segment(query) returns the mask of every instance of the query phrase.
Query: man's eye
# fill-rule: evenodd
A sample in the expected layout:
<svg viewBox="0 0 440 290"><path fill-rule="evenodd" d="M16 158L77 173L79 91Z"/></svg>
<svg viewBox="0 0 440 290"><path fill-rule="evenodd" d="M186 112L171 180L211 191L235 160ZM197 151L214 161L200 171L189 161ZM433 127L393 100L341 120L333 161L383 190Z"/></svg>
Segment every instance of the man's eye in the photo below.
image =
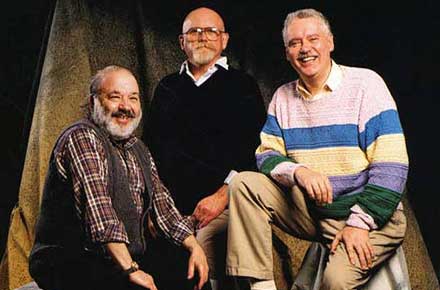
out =
<svg viewBox="0 0 440 290"><path fill-rule="evenodd" d="M290 41L288 46L291 47L295 47L299 45L300 43L300 41Z"/></svg>
<svg viewBox="0 0 440 290"><path fill-rule="evenodd" d="M122 98L118 95L110 95L109 98L114 100Z"/></svg>

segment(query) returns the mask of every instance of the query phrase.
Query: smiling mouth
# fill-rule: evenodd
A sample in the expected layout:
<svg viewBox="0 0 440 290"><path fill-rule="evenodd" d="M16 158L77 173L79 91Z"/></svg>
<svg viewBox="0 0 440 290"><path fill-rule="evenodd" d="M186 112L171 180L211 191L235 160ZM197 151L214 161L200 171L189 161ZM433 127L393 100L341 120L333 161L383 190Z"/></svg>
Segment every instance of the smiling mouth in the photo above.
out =
<svg viewBox="0 0 440 290"><path fill-rule="evenodd" d="M119 110L111 115L111 116L120 120L124 122L126 122L130 119L133 119L135 116L133 112L126 110Z"/></svg>
<svg viewBox="0 0 440 290"><path fill-rule="evenodd" d="M298 61L304 64L315 60L319 57L317 56L301 56L297 58Z"/></svg>

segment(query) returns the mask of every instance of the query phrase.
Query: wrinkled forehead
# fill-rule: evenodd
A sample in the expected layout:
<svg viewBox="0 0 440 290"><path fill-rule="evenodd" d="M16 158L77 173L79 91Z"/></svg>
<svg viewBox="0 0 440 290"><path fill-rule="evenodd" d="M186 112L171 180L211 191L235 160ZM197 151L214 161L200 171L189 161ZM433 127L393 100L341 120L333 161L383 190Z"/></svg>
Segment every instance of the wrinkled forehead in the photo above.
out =
<svg viewBox="0 0 440 290"><path fill-rule="evenodd" d="M217 13L208 11L199 12L191 13L186 17L182 26L182 33L186 32L189 29L195 27L213 27L217 28L221 30L224 30L224 23L220 16Z"/></svg>

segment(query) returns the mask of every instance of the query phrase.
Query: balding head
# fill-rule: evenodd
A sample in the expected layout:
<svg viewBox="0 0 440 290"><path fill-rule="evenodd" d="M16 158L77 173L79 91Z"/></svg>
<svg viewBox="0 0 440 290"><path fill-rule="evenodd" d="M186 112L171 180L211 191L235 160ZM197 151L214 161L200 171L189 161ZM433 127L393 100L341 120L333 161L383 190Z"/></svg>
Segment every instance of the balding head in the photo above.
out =
<svg viewBox="0 0 440 290"><path fill-rule="evenodd" d="M215 27L223 31L225 31L224 23L220 15L215 11L206 7L202 7L191 11L185 18L182 27L182 33L187 32L190 28L195 27Z"/></svg>

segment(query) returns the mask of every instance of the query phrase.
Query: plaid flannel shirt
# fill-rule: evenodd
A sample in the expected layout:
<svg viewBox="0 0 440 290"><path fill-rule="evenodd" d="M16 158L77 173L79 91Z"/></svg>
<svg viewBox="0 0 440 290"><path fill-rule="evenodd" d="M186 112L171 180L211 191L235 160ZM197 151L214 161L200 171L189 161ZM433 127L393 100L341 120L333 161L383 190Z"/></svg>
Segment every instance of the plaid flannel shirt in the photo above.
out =
<svg viewBox="0 0 440 290"><path fill-rule="evenodd" d="M123 223L119 220L113 207L111 199L107 189L108 169L104 146L93 129L81 127L73 130L69 130L61 137L54 150L57 169L60 175L65 179L71 178L74 194L76 212L86 230L86 234L92 243L123 242L128 244L129 242ZM191 217L183 217L176 208L169 192L160 180L151 153L145 152L151 161L152 183L153 192L151 196L151 213L162 233L179 246L189 235L193 234L195 226ZM122 142L111 140L111 144L117 148L129 181L129 187L133 201L136 205L138 214L141 216L144 211L144 206L142 196L145 191L145 182L139 165L131 148L135 142L142 142L134 136Z"/></svg>

